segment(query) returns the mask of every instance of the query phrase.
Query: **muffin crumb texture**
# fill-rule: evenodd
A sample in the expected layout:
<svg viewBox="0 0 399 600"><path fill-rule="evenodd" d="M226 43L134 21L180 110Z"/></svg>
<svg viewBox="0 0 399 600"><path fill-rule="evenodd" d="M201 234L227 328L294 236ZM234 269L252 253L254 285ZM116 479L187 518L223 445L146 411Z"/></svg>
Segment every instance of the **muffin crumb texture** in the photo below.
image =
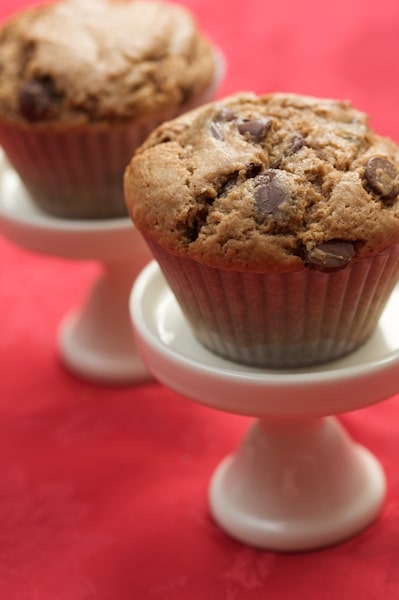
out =
<svg viewBox="0 0 399 600"><path fill-rule="evenodd" d="M399 242L399 148L392 140L379 136L370 129L367 116L346 102L285 94L257 95L242 93L207 105L160 126L136 153L125 174L125 197L133 220L146 237L177 255L192 258L210 266L239 270L282 272L310 268L326 271L340 270L349 263L377 253Z"/></svg>
<svg viewBox="0 0 399 600"><path fill-rule="evenodd" d="M182 7L172 3L135 0L128 2L120 0L66 0L50 5L45 5L26 10L18 14L2 27L0 34L0 117L22 124L63 123L74 124L140 118L185 103L208 87L214 76L215 61L213 51L208 41L199 31L191 14Z"/></svg>

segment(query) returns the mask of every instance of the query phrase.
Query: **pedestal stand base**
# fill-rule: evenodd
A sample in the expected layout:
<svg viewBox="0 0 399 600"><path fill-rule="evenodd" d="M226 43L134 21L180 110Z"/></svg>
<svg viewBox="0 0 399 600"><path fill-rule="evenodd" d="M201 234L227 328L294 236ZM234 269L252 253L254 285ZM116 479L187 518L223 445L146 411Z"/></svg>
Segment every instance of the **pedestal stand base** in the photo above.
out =
<svg viewBox="0 0 399 600"><path fill-rule="evenodd" d="M130 261L104 263L102 274L92 287L85 303L77 310L68 314L62 321L58 333L58 345L60 357L67 368L79 377L101 383L124 385L133 382L137 383L152 378L142 362L137 350L128 311L128 297L133 282L138 273L136 265L131 266Z"/></svg>
<svg viewBox="0 0 399 600"><path fill-rule="evenodd" d="M122 354L120 345L116 348L94 346L85 340L80 313L71 313L63 319L58 332L58 343L60 356L64 364L71 372L84 379L107 384L124 384L149 380L151 377L138 355L133 344L129 352Z"/></svg>
<svg viewBox="0 0 399 600"><path fill-rule="evenodd" d="M217 523L234 538L249 545L277 551L302 551L332 545L355 534L374 521L380 511L385 495L386 485L384 473L377 460L363 447L353 442L335 418L305 422L266 423L256 422L236 454L227 457L219 466L215 472L210 484L210 503L211 511Z"/></svg>

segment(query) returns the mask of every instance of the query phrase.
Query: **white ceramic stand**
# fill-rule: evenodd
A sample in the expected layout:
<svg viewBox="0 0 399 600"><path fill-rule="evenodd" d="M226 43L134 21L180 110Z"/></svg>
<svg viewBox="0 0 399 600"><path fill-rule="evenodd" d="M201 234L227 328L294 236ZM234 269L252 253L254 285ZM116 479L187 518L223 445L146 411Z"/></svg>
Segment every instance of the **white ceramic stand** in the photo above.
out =
<svg viewBox="0 0 399 600"><path fill-rule="evenodd" d="M151 257L146 245L128 217L124 218L103 220L70 220L47 216L35 207L17 175L10 167L4 157L0 157L0 233L19 246L40 253L76 260L98 260L103 266L102 274L90 291L85 305L65 317L60 326L58 338L58 345L62 360L70 370L81 377L100 382L116 384L132 383L146 379L150 376L138 355L131 326L128 307L130 290L137 274L149 261Z"/></svg>
<svg viewBox="0 0 399 600"><path fill-rule="evenodd" d="M395 290L380 320L377 330L362 348L345 358L311 369L277 371L252 368L229 362L209 352L196 341L156 263L152 262L143 271L135 282L130 301L131 314L141 355L155 377L178 392L200 403L225 411L257 417L237 452L223 460L212 477L209 496L212 514L221 527L236 539L254 546L280 551L300 551L331 545L359 532L376 518L384 500L386 488L385 476L379 463L369 451L352 440L334 415L362 408L390 397L399 390L399 288Z"/></svg>

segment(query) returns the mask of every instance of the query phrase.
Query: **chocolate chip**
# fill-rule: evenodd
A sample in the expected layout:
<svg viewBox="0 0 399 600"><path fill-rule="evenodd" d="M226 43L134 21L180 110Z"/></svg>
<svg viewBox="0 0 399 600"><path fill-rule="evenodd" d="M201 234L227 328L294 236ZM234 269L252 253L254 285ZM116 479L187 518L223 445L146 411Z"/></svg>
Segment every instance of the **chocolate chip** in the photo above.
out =
<svg viewBox="0 0 399 600"><path fill-rule="evenodd" d="M210 121L209 125L212 136L216 139L222 141L224 141L224 136L220 122L216 121Z"/></svg>
<svg viewBox="0 0 399 600"><path fill-rule="evenodd" d="M224 141L225 138L222 125L223 123L231 121L236 117L236 113L228 107L222 107L215 113L212 119L209 123L209 127L212 135L216 140Z"/></svg>
<svg viewBox="0 0 399 600"><path fill-rule="evenodd" d="M270 163L270 168L273 169L279 169L280 166L283 158L284 157L280 156Z"/></svg>
<svg viewBox="0 0 399 600"><path fill-rule="evenodd" d="M231 108L227 107L222 107L216 116L216 120L228 122L233 120L236 116L236 114Z"/></svg>
<svg viewBox="0 0 399 600"><path fill-rule="evenodd" d="M291 200L290 192L288 186L284 184L274 171L270 170L258 177L254 193L254 198L256 203L256 207L259 215L264 216L270 215L277 216L281 205Z"/></svg>
<svg viewBox="0 0 399 600"><path fill-rule="evenodd" d="M384 157L380 156L374 156L367 161L364 176L371 190L379 196L390 199L397 195L399 192L399 188L397 178L397 168L391 161Z"/></svg>
<svg viewBox="0 0 399 600"><path fill-rule="evenodd" d="M283 150L281 155L277 157L274 161L271 162L270 167L274 169L279 168L283 159L297 152L304 146L305 142L304 138L299 134L295 134L288 142Z"/></svg>
<svg viewBox="0 0 399 600"><path fill-rule="evenodd" d="M196 197L195 209L187 214L187 218L185 226L185 231L187 239L190 243L195 241L198 237L202 228L206 223L210 205L213 203L214 198L206 194Z"/></svg>
<svg viewBox="0 0 399 600"><path fill-rule="evenodd" d="M304 145L305 141L303 137L299 134L295 134L290 143L289 152L291 154L293 154L299 151Z"/></svg>
<svg viewBox="0 0 399 600"><path fill-rule="evenodd" d="M260 117L256 119L244 119L239 121L237 125L238 130L240 134L244 135L248 135L254 142L258 143L265 137L267 133L270 129L272 124L272 119Z"/></svg>
<svg viewBox="0 0 399 600"><path fill-rule="evenodd" d="M228 175L226 180L219 190L218 195L219 197L223 197L227 196L230 191L236 186L238 177L238 172L236 171Z"/></svg>
<svg viewBox="0 0 399 600"><path fill-rule="evenodd" d="M336 271L345 268L355 255L354 243L346 240L333 239L319 244L317 245L307 253L306 260L307 264L312 267L321 271L328 272Z"/></svg>
<svg viewBox="0 0 399 600"><path fill-rule="evenodd" d="M246 170L245 174L247 179L253 178L259 174L262 168L262 164L256 163L251 162L246 164Z"/></svg>
<svg viewBox="0 0 399 600"><path fill-rule="evenodd" d="M47 118L51 113L51 109L55 102L59 100L60 96L56 90L52 81L47 77L42 79L35 79L24 83L21 87L19 93L19 109L22 116L29 121L33 122Z"/></svg>

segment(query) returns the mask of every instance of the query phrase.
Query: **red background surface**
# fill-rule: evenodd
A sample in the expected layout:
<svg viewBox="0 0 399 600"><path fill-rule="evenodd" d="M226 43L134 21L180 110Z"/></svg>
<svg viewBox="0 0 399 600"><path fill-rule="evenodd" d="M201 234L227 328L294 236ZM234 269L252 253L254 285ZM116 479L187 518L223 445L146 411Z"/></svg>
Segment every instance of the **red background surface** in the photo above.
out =
<svg viewBox="0 0 399 600"><path fill-rule="evenodd" d="M116 388L91 384L73 377L58 361L55 335L61 318L84 298L99 268L98 264L66 260L30 253L0 237L0 600L253 600L257 599L392 600L399 597L399 435L399 395L367 409L341 417L350 434L378 456L387 474L388 494L380 519L363 533L338 546L318 552L285 555L251 549L228 538L212 523L207 506L207 489L210 476L221 459L238 445L251 419L221 413L198 405L157 383ZM370 114L374 129L399 141L398 33L399 7L397 0L337 0L329 3L318 0L241 1L184 0L227 59L228 69L219 96L248 89L258 92L287 91L348 99ZM29 0L0 0L0 19L33 3Z"/></svg>

